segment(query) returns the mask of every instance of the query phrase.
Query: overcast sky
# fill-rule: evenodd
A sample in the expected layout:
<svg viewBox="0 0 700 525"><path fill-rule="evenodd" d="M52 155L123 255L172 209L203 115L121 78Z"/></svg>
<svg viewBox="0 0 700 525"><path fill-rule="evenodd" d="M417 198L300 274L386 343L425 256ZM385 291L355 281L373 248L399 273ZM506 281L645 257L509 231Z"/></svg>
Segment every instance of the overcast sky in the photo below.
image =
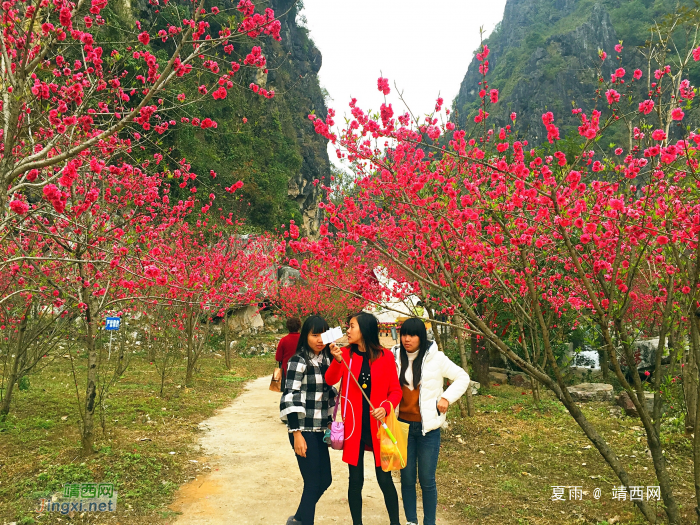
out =
<svg viewBox="0 0 700 525"><path fill-rule="evenodd" d="M326 88L333 99L330 104L340 116L348 112L348 103L351 97L356 97L361 108L378 110L384 98L377 88L377 79L381 74L389 80L394 96L394 81L404 92L404 97L414 113L421 114L431 111L438 94L443 97L447 106L451 105L480 39L479 28L483 27L487 36L502 18L505 0L482 2L470 0L304 0L304 8L301 13L306 17L311 36L324 57L320 75L321 85ZM403 109L398 101L391 100L396 113Z"/></svg>

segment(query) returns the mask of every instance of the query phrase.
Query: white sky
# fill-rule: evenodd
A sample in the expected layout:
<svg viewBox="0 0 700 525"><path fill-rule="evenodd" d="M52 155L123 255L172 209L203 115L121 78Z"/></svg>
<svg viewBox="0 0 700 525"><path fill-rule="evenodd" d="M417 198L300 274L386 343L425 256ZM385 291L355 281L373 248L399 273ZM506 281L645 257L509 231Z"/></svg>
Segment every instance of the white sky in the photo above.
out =
<svg viewBox="0 0 700 525"><path fill-rule="evenodd" d="M377 88L377 79L380 75L389 79L392 92L388 98L396 113L403 112L403 107L395 96L394 82L404 93L404 97L414 114L420 115L432 111L438 95L443 97L446 106L450 107L480 40L479 28L483 26L486 38L502 18L506 0L483 2L461 0L304 0L304 9L301 13L306 17L310 35L324 57L320 75L321 85L326 88L333 99L330 103L340 117L349 112L348 103L352 97L358 98L358 106L365 110L378 110L384 98ZM333 152L331 162L338 161Z"/></svg>

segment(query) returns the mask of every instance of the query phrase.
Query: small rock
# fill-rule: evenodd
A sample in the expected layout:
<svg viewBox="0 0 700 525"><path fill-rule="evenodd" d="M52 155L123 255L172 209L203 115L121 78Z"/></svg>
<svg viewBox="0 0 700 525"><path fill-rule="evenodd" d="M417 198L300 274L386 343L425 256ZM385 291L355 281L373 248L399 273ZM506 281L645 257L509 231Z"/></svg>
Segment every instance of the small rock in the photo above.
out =
<svg viewBox="0 0 700 525"><path fill-rule="evenodd" d="M529 377L524 374L515 374L509 378L509 383L514 386L519 387L523 387L529 390L532 386Z"/></svg>
<svg viewBox="0 0 700 525"><path fill-rule="evenodd" d="M602 401L611 401L613 398L613 386L605 383L584 383L567 388L573 400L579 402Z"/></svg>
<svg viewBox="0 0 700 525"><path fill-rule="evenodd" d="M637 410L632 401L629 395L626 391L622 391L616 399L616 403L624 409L627 416L634 417L639 417ZM653 412L654 394L650 392L645 392L645 407L650 416ZM661 410L662 415L666 409L666 405L662 403Z"/></svg>
<svg viewBox="0 0 700 525"><path fill-rule="evenodd" d="M279 267L277 276L281 288L285 288L289 287L293 285L298 281L303 281L301 277L300 271L291 267L286 266Z"/></svg>
<svg viewBox="0 0 700 525"><path fill-rule="evenodd" d="M616 400L616 404L620 406L625 412L627 416L634 417L638 417L637 411L631 399L626 391L622 391L617 397Z"/></svg>
<svg viewBox="0 0 700 525"><path fill-rule="evenodd" d="M617 406L614 406L609 408L609 412L612 417L621 418L622 416L622 411L621 407Z"/></svg>
<svg viewBox="0 0 700 525"><path fill-rule="evenodd" d="M489 372L489 380L493 383L503 384L507 384L508 382L508 375L503 373L495 372Z"/></svg>

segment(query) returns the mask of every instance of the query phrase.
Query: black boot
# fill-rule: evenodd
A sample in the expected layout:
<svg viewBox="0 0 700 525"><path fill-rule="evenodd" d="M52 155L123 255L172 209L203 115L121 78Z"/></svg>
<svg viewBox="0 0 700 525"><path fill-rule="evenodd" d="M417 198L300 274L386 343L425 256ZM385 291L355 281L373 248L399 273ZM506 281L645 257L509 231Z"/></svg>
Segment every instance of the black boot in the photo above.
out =
<svg viewBox="0 0 700 525"><path fill-rule="evenodd" d="M287 521L286 524L287 525L302 525L302 522L295 519L295 516L290 516Z"/></svg>

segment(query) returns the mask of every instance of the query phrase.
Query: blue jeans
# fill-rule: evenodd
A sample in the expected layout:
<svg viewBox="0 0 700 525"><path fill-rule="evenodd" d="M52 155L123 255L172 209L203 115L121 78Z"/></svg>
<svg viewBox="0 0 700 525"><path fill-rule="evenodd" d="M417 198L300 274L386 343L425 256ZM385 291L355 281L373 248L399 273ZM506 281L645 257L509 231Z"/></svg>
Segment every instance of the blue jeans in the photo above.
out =
<svg viewBox="0 0 700 525"><path fill-rule="evenodd" d="M441 440L441 434L439 428L422 435L422 423L403 421L409 424L409 431L407 453L407 466L401 470L401 487L404 511L407 521L418 524L416 484L418 478L421 486L423 503L424 517L423 525L435 525L437 504L437 490L435 476Z"/></svg>

